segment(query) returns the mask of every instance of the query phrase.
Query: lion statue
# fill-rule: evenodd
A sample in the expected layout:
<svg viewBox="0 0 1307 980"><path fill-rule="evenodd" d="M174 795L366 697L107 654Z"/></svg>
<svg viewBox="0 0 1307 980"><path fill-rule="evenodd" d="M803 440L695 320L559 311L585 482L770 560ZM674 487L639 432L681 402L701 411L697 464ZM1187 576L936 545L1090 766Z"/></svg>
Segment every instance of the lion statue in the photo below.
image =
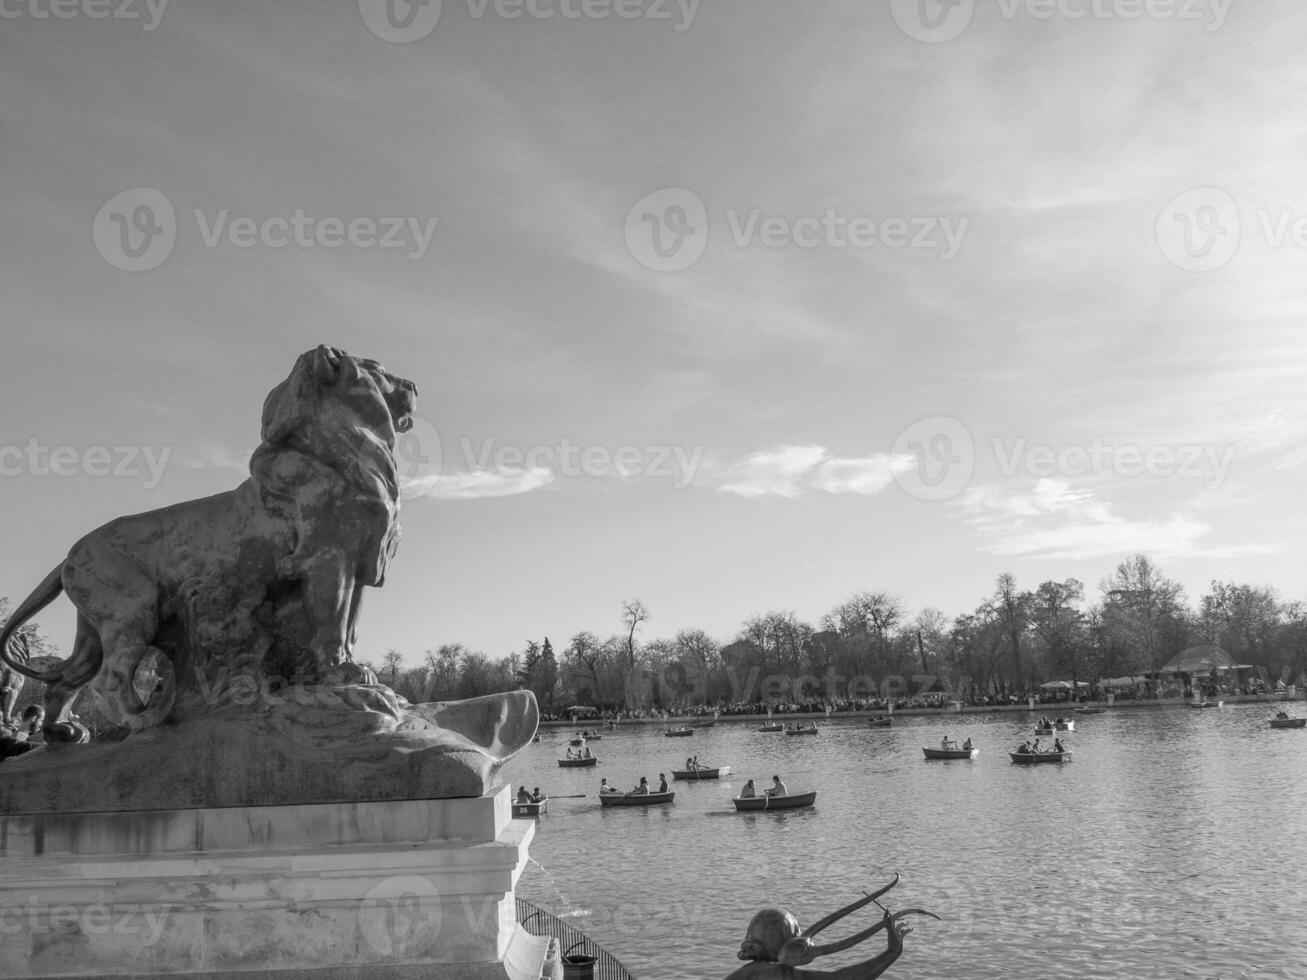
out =
<svg viewBox="0 0 1307 980"><path fill-rule="evenodd" d="M129 732L211 711L220 701L213 680L270 669L325 686L376 683L369 671L353 662L352 651L363 586L381 587L398 542L399 488L394 453L397 434L411 428L417 387L389 373L378 363L325 345L300 355L290 375L267 395L262 414L262 442L250 461L250 477L232 491L115 520L85 535L14 612L0 634L0 658L9 669L47 684L44 735L48 742L88 742L89 731L70 714L81 690L94 680L108 715ZM72 655L49 670L33 667L19 629L63 591L78 610ZM137 673L147 659L154 669Z"/></svg>

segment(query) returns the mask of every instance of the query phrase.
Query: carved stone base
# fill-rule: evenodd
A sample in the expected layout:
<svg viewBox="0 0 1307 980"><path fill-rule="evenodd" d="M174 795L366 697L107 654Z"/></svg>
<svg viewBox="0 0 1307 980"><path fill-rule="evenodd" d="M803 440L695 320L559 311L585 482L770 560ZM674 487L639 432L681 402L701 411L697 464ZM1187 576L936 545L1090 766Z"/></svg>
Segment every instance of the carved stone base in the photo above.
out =
<svg viewBox="0 0 1307 980"><path fill-rule="evenodd" d="M423 977L456 980L537 980L545 967L549 940L527 935L516 923L513 888L525 864L534 823L511 820L510 787L489 796L460 799L0 816L0 976L12 978L81 977L244 977L331 980Z"/></svg>

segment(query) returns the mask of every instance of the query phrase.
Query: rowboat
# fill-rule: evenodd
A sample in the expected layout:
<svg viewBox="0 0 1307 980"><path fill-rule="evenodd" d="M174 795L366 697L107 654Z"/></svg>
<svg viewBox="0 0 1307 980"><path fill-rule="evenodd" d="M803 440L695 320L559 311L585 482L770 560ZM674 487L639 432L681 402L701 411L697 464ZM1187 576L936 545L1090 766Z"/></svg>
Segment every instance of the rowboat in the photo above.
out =
<svg viewBox="0 0 1307 980"><path fill-rule="evenodd" d="M947 750L936 748L923 747L923 752L926 759L975 759L978 755L979 750L975 748L969 749L951 749Z"/></svg>
<svg viewBox="0 0 1307 980"><path fill-rule="evenodd" d="M785 728L785 735L814 735L818 733L818 729L815 724L808 727L803 727Z"/></svg>
<svg viewBox="0 0 1307 980"><path fill-rule="evenodd" d="M1296 728L1302 728L1307 726L1307 718L1275 718L1270 720L1270 726L1273 728L1281 728L1285 729Z"/></svg>
<svg viewBox="0 0 1307 980"><path fill-rule="evenodd" d="M665 737L687 737L693 735L693 729L688 727L684 727L676 729L669 729L664 731Z"/></svg>
<svg viewBox="0 0 1307 980"><path fill-rule="evenodd" d="M602 740L602 735L583 730L579 737L584 740L593 741Z"/></svg>
<svg viewBox="0 0 1307 980"><path fill-rule="evenodd" d="M547 810L548 797L539 801L522 803L516 802L512 803L512 816L515 818L537 818Z"/></svg>
<svg viewBox="0 0 1307 980"><path fill-rule="evenodd" d="M638 794L607 793L599 796L602 807L623 806L645 806L663 804L671 804L674 800L675 792L670 790L666 792L654 792Z"/></svg>
<svg viewBox="0 0 1307 980"><path fill-rule="evenodd" d="M1075 722L1072 720L1062 720L1054 723L1052 727L1040 725L1036 725L1034 732L1037 735L1051 735L1057 732L1075 732Z"/></svg>
<svg viewBox="0 0 1307 980"><path fill-rule="evenodd" d="M559 759L557 764L561 767L585 767L597 765L598 760L595 756L586 758L563 759Z"/></svg>
<svg viewBox="0 0 1307 980"><path fill-rule="evenodd" d="M716 716L710 718L700 719L691 721L690 724L692 728L701 729L714 727L717 719Z"/></svg>
<svg viewBox="0 0 1307 980"><path fill-rule="evenodd" d="M703 767L687 770L672 770L673 780L694 780L715 779L732 774L729 766L715 768Z"/></svg>
<svg viewBox="0 0 1307 980"><path fill-rule="evenodd" d="M810 806L814 804L816 796L816 791L806 793L792 794L784 796L760 796L745 798L737 797L732 799L737 811L751 811L789 809Z"/></svg>
<svg viewBox="0 0 1307 980"><path fill-rule="evenodd" d="M1084 707L1074 709L1075 713L1084 715L1105 713L1107 709L1100 707Z"/></svg>
<svg viewBox="0 0 1307 980"><path fill-rule="evenodd" d="M781 723L770 723L760 726L757 730L758 732L771 733L780 732L784 730L784 725Z"/></svg>
<svg viewBox="0 0 1307 980"><path fill-rule="evenodd" d="M1013 763L1024 764L1058 763L1071 761L1072 754L1069 750L1061 752L1044 752L1032 753L1010 752L1009 754Z"/></svg>
<svg viewBox="0 0 1307 980"><path fill-rule="evenodd" d="M869 719L867 723L869 727L892 727L892 716L877 716Z"/></svg>
<svg viewBox="0 0 1307 980"><path fill-rule="evenodd" d="M1223 700L1207 700L1186 702L1188 707L1197 709L1210 708L1218 708L1223 706Z"/></svg>

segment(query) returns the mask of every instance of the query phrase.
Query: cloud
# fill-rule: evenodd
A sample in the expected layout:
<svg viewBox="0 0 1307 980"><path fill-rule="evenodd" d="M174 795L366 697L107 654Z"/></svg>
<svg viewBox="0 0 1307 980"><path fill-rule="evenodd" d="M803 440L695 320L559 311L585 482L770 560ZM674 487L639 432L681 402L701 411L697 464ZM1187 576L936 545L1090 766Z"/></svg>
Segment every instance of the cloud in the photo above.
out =
<svg viewBox="0 0 1307 980"><path fill-rule="evenodd" d="M1223 548L1202 548L1201 541L1211 532L1211 525L1177 512L1164 519L1130 520L1113 514L1110 504L1097 499L1092 491L1072 489L1064 480L1040 479L1029 492L1006 492L995 486L970 487L954 504L978 532L994 539L987 549L997 554L1077 560L1144 551L1162 558L1207 557L1227 557L1239 554L1270 553L1279 549L1255 544Z"/></svg>
<svg viewBox="0 0 1307 980"><path fill-rule="evenodd" d="M445 475L425 476L401 481L403 499L424 497L459 500L501 497L526 493L551 485L555 479L552 471L545 467L532 467L527 469L506 471L481 470Z"/></svg>
<svg viewBox="0 0 1307 980"><path fill-rule="evenodd" d="M746 497L773 496L797 498L812 488L834 494L851 493L870 495L879 493L893 481L896 473L910 469L915 463L913 456L881 454L858 458L829 456L826 448L816 445L790 445L767 452L758 452L726 467L726 475L718 490Z"/></svg>

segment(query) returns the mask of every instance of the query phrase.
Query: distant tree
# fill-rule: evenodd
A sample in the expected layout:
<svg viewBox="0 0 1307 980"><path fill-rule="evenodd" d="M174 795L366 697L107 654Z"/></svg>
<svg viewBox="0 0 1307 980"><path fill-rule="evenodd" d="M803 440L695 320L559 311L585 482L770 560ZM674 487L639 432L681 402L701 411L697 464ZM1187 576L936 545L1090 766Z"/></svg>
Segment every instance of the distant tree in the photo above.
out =
<svg viewBox="0 0 1307 980"><path fill-rule="evenodd" d="M387 650L383 656L382 661L383 671L390 676L389 684L393 689L397 683L398 677L398 673L403 661L403 655L397 650L392 648Z"/></svg>
<svg viewBox="0 0 1307 980"><path fill-rule="evenodd" d="M1184 603L1184 590L1178 583L1164 575L1146 554L1139 553L1120 563L1112 575L1101 582L1103 623L1112 635L1113 652L1121 659L1114 666L1117 672L1132 674L1146 672L1159 666L1187 646L1188 618Z"/></svg>

